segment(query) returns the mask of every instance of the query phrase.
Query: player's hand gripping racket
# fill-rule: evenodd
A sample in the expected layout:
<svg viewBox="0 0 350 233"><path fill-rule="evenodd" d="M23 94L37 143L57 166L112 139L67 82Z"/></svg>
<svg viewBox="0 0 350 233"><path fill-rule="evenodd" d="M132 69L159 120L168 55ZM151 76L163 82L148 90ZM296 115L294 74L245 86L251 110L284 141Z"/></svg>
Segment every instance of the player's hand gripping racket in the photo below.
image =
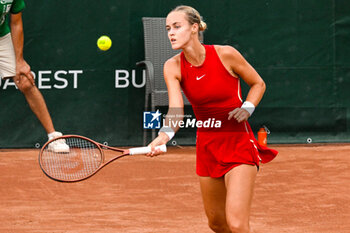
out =
<svg viewBox="0 0 350 233"><path fill-rule="evenodd" d="M65 135L49 141L43 146L39 154L39 163L41 168L46 175L54 180L66 182L74 182L86 179L92 176L105 166L115 160L128 155L142 154L146 154L151 151L151 147L139 147L127 149L123 149L106 146L96 142L88 138L76 135ZM102 149L108 149L122 153L104 163L104 154ZM62 152L55 152L50 144L60 142L61 143L66 143L70 149ZM166 152L166 145L155 147L163 152Z"/></svg>

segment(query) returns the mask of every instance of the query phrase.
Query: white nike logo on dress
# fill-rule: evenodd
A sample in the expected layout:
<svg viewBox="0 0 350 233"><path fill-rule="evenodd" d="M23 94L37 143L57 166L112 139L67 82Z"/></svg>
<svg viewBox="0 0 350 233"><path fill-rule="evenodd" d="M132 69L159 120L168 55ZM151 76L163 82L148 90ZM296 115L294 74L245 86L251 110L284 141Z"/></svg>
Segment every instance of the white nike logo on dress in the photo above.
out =
<svg viewBox="0 0 350 233"><path fill-rule="evenodd" d="M197 75L196 80L198 80L202 79L205 75L205 74L199 77Z"/></svg>

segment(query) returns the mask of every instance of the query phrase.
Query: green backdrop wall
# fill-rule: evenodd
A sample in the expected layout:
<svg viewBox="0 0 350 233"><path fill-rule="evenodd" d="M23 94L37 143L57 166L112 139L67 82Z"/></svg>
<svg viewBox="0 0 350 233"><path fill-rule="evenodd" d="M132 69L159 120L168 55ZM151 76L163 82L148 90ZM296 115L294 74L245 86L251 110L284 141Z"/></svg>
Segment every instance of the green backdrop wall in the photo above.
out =
<svg viewBox="0 0 350 233"><path fill-rule="evenodd" d="M177 5L184 4L194 6L203 16L208 25L208 29L205 33L205 44L227 44L236 47L262 76L267 85L266 94L250 121L255 132L262 124L270 128L269 143L306 143L307 138L311 138L313 142L349 142L350 80L350 2L343 0L265 0L259 1L233 0L168 1L164 0L92 1L52 0L48 1L28 0L26 9L23 13L25 33L24 55L36 76L36 83L44 96L53 119L56 129L65 133L80 134L111 145L142 145L144 93L144 78L141 68L136 67L135 63L144 59L143 30L141 17L148 16L165 17L169 11ZM34 147L36 143L42 144L47 140L45 132L29 108L22 94L15 88L12 82L0 81L0 147ZM114 43L108 52L99 51L96 46L96 39L102 35L109 35ZM176 136L177 144L195 144L195 132L185 130ZM243 93L247 93L248 87L243 84Z"/></svg>

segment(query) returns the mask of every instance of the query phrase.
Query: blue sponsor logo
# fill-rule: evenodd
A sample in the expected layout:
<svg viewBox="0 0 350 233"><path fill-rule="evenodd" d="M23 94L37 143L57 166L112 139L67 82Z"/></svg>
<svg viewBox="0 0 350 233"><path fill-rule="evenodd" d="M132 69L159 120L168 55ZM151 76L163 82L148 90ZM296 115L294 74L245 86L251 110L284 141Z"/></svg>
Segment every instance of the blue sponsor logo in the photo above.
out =
<svg viewBox="0 0 350 233"><path fill-rule="evenodd" d="M143 128L146 129L159 129L161 126L161 114L158 109L156 112L143 112Z"/></svg>

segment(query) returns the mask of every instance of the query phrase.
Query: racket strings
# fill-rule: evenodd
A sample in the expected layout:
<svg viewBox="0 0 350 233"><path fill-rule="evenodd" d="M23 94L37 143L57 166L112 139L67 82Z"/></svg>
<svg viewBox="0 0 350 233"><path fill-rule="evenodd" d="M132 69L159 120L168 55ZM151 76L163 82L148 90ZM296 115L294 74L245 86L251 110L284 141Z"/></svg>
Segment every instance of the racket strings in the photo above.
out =
<svg viewBox="0 0 350 233"><path fill-rule="evenodd" d="M69 181L79 180L87 177L94 173L100 166L103 162L103 155L101 151L98 146L94 143L85 139L77 137L71 137L65 138L65 142L69 147L69 153L60 153L52 151L48 145L44 148L41 157L41 165L43 169L47 174L53 178L60 180L64 180Z"/></svg>

